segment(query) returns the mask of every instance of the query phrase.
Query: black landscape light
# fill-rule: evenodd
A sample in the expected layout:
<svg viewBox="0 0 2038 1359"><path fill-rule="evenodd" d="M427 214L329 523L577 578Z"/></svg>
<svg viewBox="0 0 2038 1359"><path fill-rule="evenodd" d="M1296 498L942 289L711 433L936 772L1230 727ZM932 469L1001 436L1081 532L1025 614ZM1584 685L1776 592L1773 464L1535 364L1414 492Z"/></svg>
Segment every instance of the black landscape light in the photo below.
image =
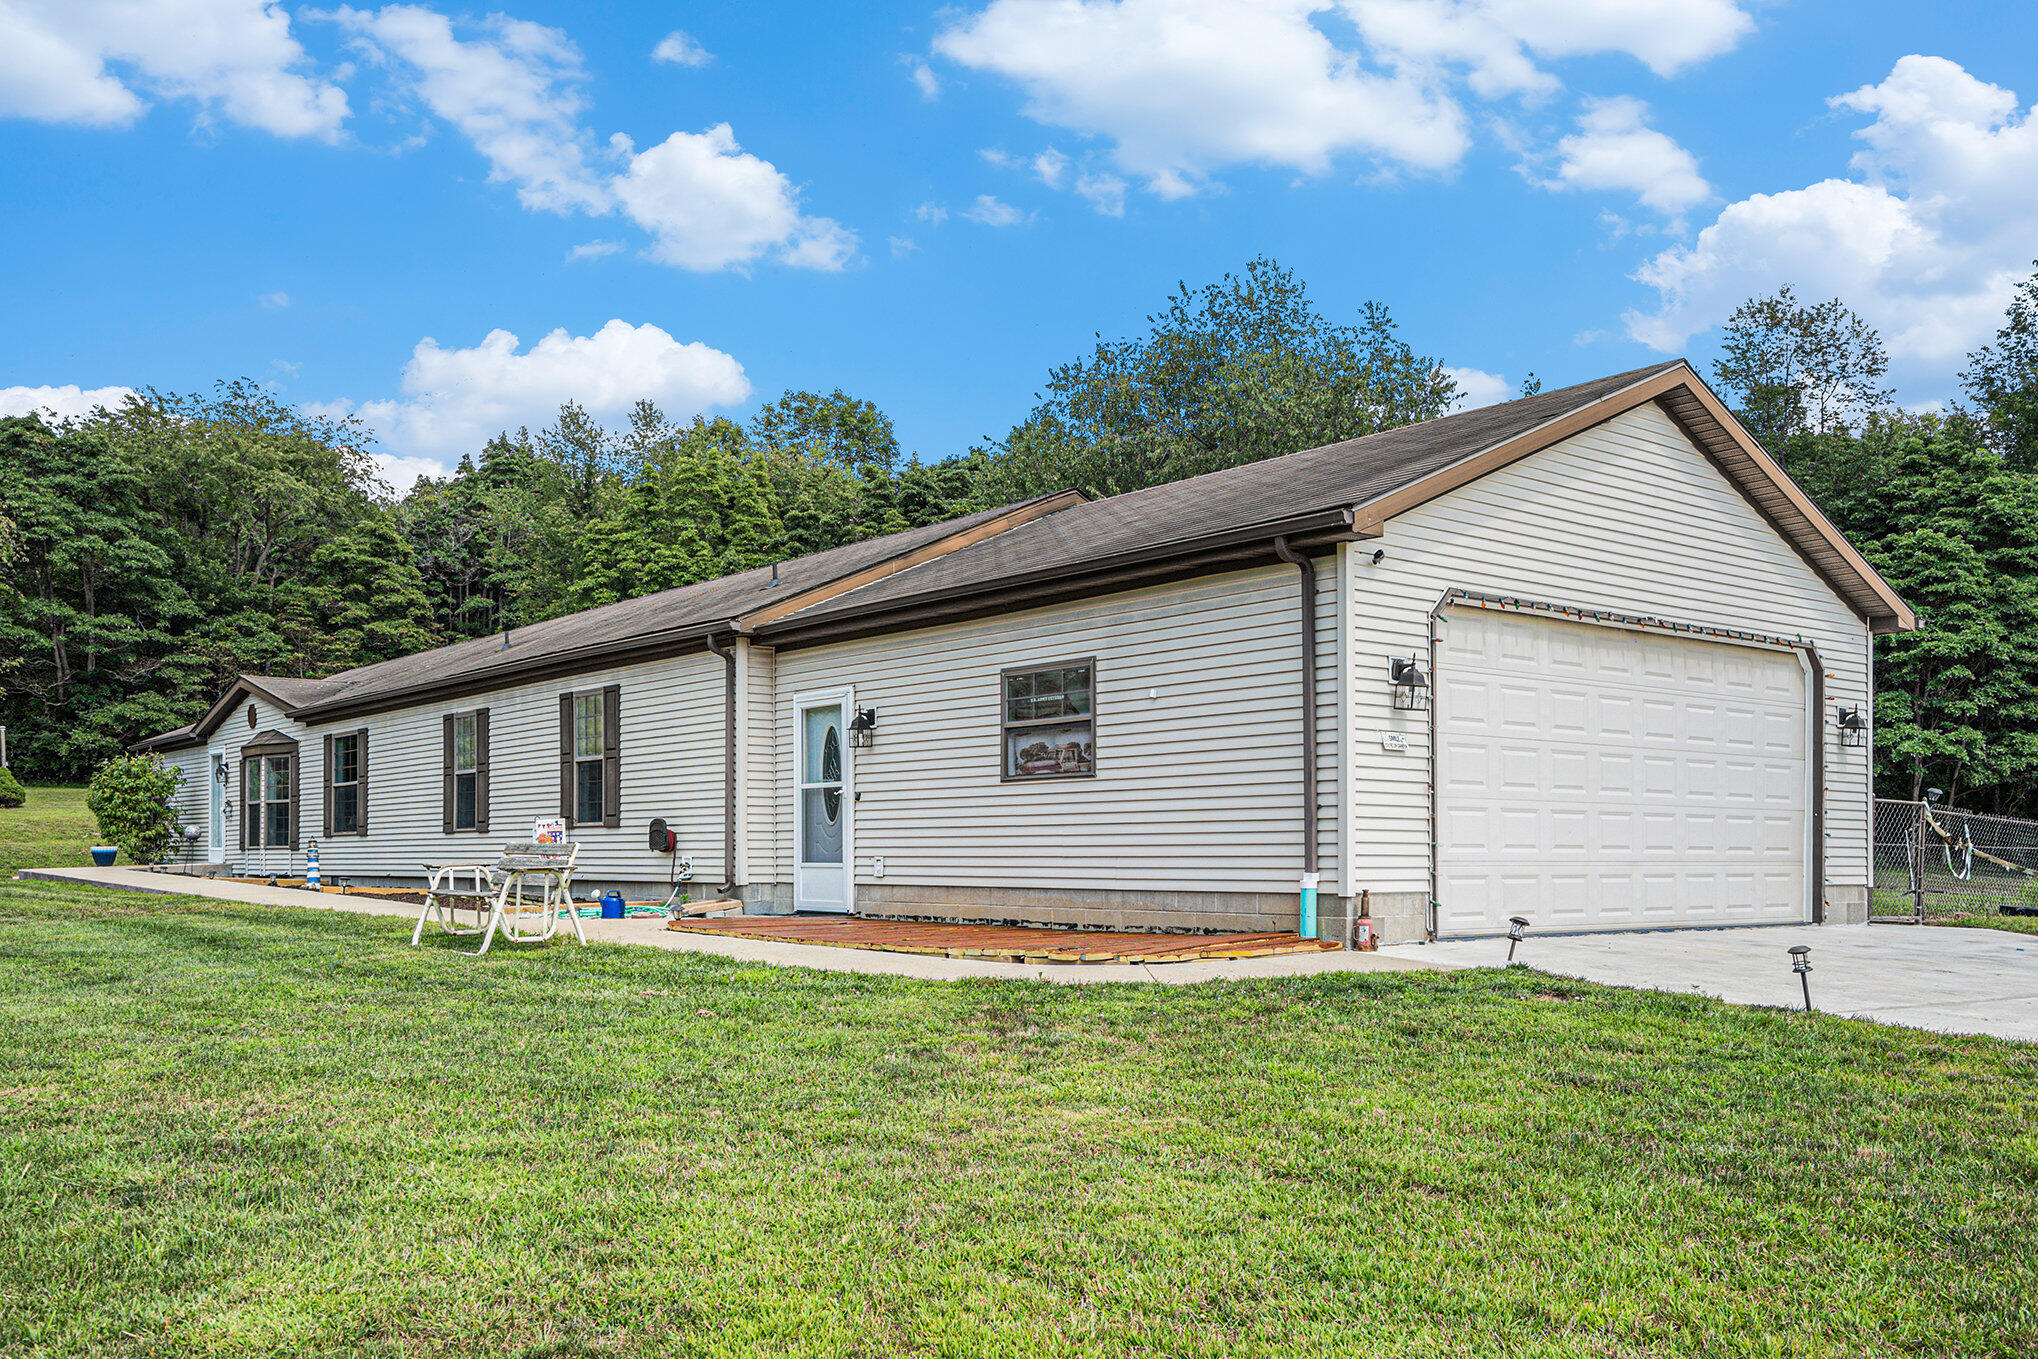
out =
<svg viewBox="0 0 2038 1359"><path fill-rule="evenodd" d="M1517 915L1510 918L1510 926L1507 936L1510 942L1508 953L1508 963L1513 963L1516 948L1523 939L1529 921L1525 918Z"/></svg>
<svg viewBox="0 0 2038 1359"><path fill-rule="evenodd" d="M1789 947L1788 951L1792 959L1792 969L1799 977L1803 991L1805 1012L1809 1013L1812 1009L1809 993L1808 974L1813 970L1809 960L1810 947L1806 945L1800 944Z"/></svg>
<svg viewBox="0 0 2038 1359"><path fill-rule="evenodd" d="M1390 657L1390 681L1393 686L1393 707L1397 710L1427 710L1430 706L1431 687L1429 679L1414 658Z"/></svg>
<svg viewBox="0 0 2038 1359"><path fill-rule="evenodd" d="M1859 707L1840 706L1836 717L1842 747L1863 747L1867 744L1868 727L1865 715Z"/></svg>

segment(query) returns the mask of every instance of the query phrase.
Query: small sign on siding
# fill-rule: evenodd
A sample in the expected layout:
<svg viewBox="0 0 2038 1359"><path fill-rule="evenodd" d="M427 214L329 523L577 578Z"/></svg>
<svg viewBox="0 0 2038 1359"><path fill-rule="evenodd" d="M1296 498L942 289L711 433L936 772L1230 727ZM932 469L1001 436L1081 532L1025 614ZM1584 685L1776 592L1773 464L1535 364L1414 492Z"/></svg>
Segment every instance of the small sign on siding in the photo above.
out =
<svg viewBox="0 0 2038 1359"><path fill-rule="evenodd" d="M1381 733L1381 745L1383 750L1399 752L1405 752L1409 746L1407 736L1404 732L1386 731Z"/></svg>

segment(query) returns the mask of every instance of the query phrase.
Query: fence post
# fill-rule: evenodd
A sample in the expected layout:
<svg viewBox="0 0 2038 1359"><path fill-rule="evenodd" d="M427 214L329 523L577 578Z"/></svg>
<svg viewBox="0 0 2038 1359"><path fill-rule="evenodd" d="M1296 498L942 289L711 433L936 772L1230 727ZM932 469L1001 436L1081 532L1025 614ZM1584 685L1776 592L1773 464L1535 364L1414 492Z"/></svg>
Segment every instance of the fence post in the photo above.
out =
<svg viewBox="0 0 2038 1359"><path fill-rule="evenodd" d="M1925 816L1921 811L1914 816L1912 839L1912 869L1911 878L1915 925L1923 925L1925 916L1924 906L1925 842Z"/></svg>

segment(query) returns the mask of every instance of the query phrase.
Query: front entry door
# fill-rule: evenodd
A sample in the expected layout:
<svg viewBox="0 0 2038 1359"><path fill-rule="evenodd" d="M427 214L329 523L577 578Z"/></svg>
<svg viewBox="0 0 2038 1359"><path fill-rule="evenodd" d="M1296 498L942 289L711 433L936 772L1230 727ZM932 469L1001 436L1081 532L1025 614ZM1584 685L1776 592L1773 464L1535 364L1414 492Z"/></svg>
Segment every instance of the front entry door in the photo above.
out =
<svg viewBox="0 0 2038 1359"><path fill-rule="evenodd" d="M226 845L226 817L225 813L227 756L223 751L210 752L208 773L209 777L208 862L219 863L224 862Z"/></svg>
<svg viewBox="0 0 2038 1359"><path fill-rule="evenodd" d="M805 911L849 912L852 908L853 837L852 833L853 779L844 727L844 717L851 699L846 690L828 694L799 696L795 702L796 787L795 828L795 909Z"/></svg>

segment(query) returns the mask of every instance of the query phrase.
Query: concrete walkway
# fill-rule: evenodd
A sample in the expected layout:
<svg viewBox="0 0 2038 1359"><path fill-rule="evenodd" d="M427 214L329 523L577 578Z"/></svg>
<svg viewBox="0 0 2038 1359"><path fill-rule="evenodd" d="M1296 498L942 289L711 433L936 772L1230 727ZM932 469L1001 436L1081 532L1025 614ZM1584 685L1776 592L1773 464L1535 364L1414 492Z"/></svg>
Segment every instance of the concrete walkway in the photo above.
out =
<svg viewBox="0 0 2038 1359"><path fill-rule="evenodd" d="M982 978L1066 983L1153 982L1178 985L1226 979L1253 979L1334 973L1428 970L1450 966L1440 959L1342 951L1248 959L1199 961L1164 964L1019 964L797 944L669 931L662 918L642 917L622 920L583 919L582 926L590 942L622 943L719 956L739 961L935 980ZM247 904L416 918L416 905L379 899L128 869L95 867L22 870L17 877L84 884L162 894L195 896Z"/></svg>
<svg viewBox="0 0 2038 1359"><path fill-rule="evenodd" d="M1801 1007L1803 997L1786 949L1800 943L1810 946L1812 1004L1821 1011L1949 1033L1975 1033L2038 1042L2038 936L1974 928L1860 925L1722 929L1528 937L1516 952L1517 961L1542 971L1612 985L1704 994L1736 1003ZM1388 948L1382 954L1463 967L1504 965L1508 941L1491 938Z"/></svg>

